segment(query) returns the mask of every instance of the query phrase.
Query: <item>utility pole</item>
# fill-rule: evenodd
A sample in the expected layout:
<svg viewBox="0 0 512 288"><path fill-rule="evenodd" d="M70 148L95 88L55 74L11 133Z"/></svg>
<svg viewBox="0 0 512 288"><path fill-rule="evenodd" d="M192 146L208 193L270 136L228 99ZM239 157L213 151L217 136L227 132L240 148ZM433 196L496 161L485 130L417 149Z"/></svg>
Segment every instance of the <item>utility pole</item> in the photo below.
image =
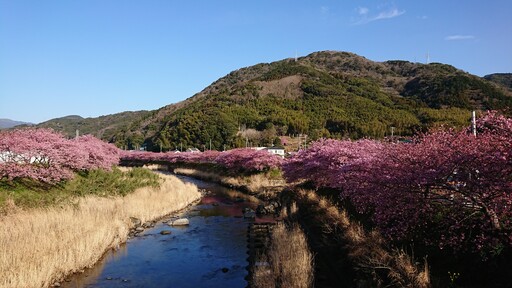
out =
<svg viewBox="0 0 512 288"><path fill-rule="evenodd" d="M475 137L476 137L477 133L476 128L476 112L474 111L472 111L472 132Z"/></svg>

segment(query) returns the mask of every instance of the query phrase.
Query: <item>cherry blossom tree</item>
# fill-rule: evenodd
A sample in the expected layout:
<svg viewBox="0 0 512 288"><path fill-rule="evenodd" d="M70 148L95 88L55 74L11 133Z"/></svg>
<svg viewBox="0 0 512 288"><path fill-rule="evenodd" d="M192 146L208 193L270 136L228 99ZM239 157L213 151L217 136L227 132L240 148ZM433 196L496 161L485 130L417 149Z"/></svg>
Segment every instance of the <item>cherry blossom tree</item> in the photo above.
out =
<svg viewBox="0 0 512 288"><path fill-rule="evenodd" d="M223 166L229 169L234 169L240 171L245 171L249 172L256 171L262 171L271 169L275 168L279 168L283 161L281 157L277 155L272 154L264 150L258 150L243 148L238 149L234 149L223 152L215 159L215 163Z"/></svg>
<svg viewBox="0 0 512 288"><path fill-rule="evenodd" d="M81 171L100 168L109 169L119 161L117 148L91 136L85 136L75 139L68 140L58 133L50 129L18 129L0 132L0 178L5 178L12 180L23 178L29 178L48 183L53 183L72 178L75 171Z"/></svg>
<svg viewBox="0 0 512 288"><path fill-rule="evenodd" d="M347 140L343 141L331 139L321 139L311 144L310 148L300 151L283 164L283 170L285 176L289 182L294 182L304 180L311 181L317 187L341 188L345 180L343 176L345 172L351 171L352 167L357 164L366 162L380 155L385 145L377 141L367 140L351 141Z"/></svg>
<svg viewBox="0 0 512 288"><path fill-rule="evenodd" d="M346 175L348 179L342 190L342 195L352 201L361 212L371 211L374 222L387 237L398 240L414 239L454 250L467 250L471 251L490 250L503 245L510 247L512 243L512 163L510 157L512 153L511 120L489 115L478 123L480 132L477 137L466 131L437 131L419 137L411 144L388 145L380 157L376 157L367 162L363 162Z"/></svg>
<svg viewBox="0 0 512 288"><path fill-rule="evenodd" d="M476 138L470 131L438 130L416 137L412 143L381 143L369 140L355 141L321 140L313 144L309 149L301 151L282 166L288 181L308 180L316 186L338 189L342 198L350 201L358 212L369 216L377 228L392 241L413 241L456 251L490 252L501 247L512 247L512 120L490 111L476 123L478 132Z"/></svg>
<svg viewBox="0 0 512 288"><path fill-rule="evenodd" d="M187 164L210 164L219 165L227 169L239 172L250 172L263 171L280 167L283 161L282 157L277 155L271 154L266 151L259 151L251 149L235 149L222 152L216 151L209 151L194 153L189 152L179 153L174 153L170 152L164 153L140 152L136 151L122 152L121 160L137 161L145 163L158 162L180 163Z"/></svg>
<svg viewBox="0 0 512 288"><path fill-rule="evenodd" d="M86 135L79 137L75 140L71 140L68 142L77 142L83 152L82 153L86 152L87 156L84 159L86 163L80 168L83 170L98 169L102 169L109 170L115 165L119 164L119 149L112 144L107 143L98 139L91 135Z"/></svg>

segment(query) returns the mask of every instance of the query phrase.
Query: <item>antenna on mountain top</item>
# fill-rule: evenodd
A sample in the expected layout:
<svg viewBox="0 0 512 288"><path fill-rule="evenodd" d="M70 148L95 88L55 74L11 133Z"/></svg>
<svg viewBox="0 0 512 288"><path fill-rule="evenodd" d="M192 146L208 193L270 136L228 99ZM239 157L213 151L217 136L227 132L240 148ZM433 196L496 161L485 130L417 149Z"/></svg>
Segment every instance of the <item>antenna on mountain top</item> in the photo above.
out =
<svg viewBox="0 0 512 288"><path fill-rule="evenodd" d="M430 62L430 56L429 52L427 52L426 57L426 64L429 64Z"/></svg>
<svg viewBox="0 0 512 288"><path fill-rule="evenodd" d="M298 55L296 50L295 57L295 62L299 61L298 60Z"/></svg>

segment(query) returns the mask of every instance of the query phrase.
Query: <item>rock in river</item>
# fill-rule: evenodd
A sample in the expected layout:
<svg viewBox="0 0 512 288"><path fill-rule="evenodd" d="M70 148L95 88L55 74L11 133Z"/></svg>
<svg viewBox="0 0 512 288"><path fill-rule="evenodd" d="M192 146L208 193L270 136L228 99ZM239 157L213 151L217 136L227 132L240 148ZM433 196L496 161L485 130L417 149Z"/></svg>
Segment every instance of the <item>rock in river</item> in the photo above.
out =
<svg viewBox="0 0 512 288"><path fill-rule="evenodd" d="M185 218L181 218L173 221L170 221L168 224L171 226L184 226L189 225L189 220Z"/></svg>
<svg viewBox="0 0 512 288"><path fill-rule="evenodd" d="M256 217L256 212L250 208L247 208L247 207L242 210L243 214L243 215L244 218L248 218L252 219Z"/></svg>
<svg viewBox="0 0 512 288"><path fill-rule="evenodd" d="M130 219L132 223L135 226L133 227L137 227L141 225L141 220L137 218L133 217L130 217Z"/></svg>

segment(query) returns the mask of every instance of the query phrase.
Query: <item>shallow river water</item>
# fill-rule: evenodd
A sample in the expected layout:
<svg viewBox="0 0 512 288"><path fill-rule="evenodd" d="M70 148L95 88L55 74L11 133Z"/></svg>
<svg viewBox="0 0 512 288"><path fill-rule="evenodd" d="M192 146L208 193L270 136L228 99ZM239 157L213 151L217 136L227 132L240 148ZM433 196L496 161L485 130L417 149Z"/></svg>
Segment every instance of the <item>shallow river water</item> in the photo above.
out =
<svg viewBox="0 0 512 288"><path fill-rule="evenodd" d="M256 221L266 221L271 219L261 219L251 220L242 218L242 208L249 207L255 209L259 201L253 197L209 183L185 177L181 177L183 181L195 183L199 188L211 191L201 202L180 216L190 219L190 225L186 227L171 227L161 222L170 219L165 217L153 228L144 231L143 236L132 238L117 251L108 252L102 260L94 267L81 274L70 277L61 287L220 287L244 287L248 284L244 278L247 274L247 231L249 223ZM171 235L160 235L161 230L171 230Z"/></svg>

